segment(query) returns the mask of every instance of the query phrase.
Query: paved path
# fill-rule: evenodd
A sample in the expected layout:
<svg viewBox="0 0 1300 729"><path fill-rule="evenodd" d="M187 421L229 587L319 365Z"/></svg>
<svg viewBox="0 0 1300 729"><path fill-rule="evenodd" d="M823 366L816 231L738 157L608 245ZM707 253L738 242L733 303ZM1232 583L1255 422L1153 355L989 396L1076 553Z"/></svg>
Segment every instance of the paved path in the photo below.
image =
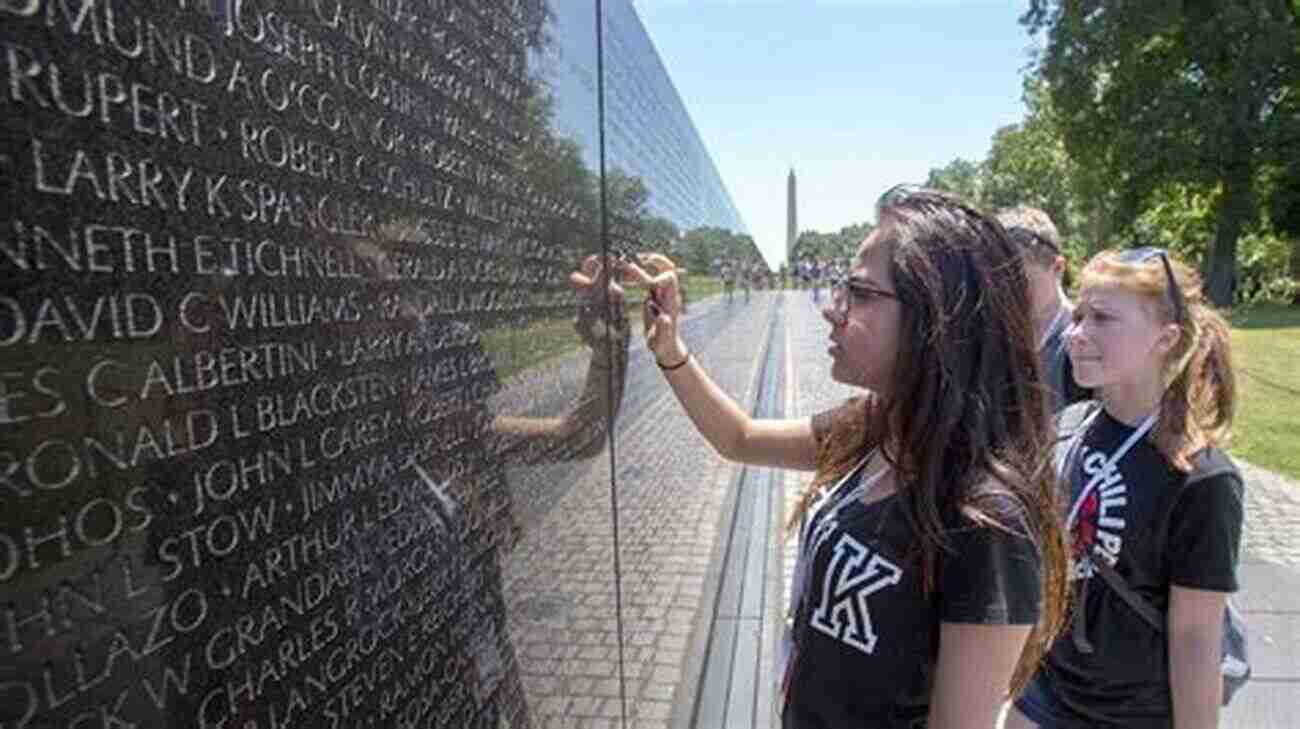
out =
<svg viewBox="0 0 1300 729"><path fill-rule="evenodd" d="M1246 525L1239 576L1243 587L1237 598L1249 627L1253 679L1241 692L1224 714L1223 726L1233 729L1295 729L1300 727L1300 484L1249 464L1240 463L1246 483Z"/></svg>

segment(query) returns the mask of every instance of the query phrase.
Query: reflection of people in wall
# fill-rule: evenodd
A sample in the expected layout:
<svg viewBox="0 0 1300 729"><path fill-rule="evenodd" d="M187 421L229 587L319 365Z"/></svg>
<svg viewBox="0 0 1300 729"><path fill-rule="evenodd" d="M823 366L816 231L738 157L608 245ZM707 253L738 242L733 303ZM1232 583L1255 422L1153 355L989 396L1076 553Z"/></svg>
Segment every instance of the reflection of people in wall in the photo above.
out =
<svg viewBox="0 0 1300 729"><path fill-rule="evenodd" d="M432 532L424 538L436 541L438 575L420 634L407 636L408 640L427 641L441 651L443 692L433 727L519 727L530 726L518 666L507 631L500 561L521 536L504 471L507 464L531 464L590 458L602 451L624 389L629 331L620 287L609 279L610 268L593 255L569 279L579 298L575 329L592 353L581 394L564 415L552 418L493 415L485 398L499 387L479 332L471 323L423 316L417 301L400 305L397 328L415 332L424 341L441 343L417 358L421 370L433 374L434 382L428 388L413 388L407 395L411 411L427 411L409 437L413 445L404 470L397 477L412 505L407 509L423 522L410 528ZM364 239L352 244L385 295L402 247L400 241ZM392 604L376 604L372 611L358 611L359 620L382 620ZM357 545L380 561L389 558L381 544ZM443 370L457 373L451 382L437 374ZM359 602L379 602L360 595ZM403 595L402 600L422 598Z"/></svg>

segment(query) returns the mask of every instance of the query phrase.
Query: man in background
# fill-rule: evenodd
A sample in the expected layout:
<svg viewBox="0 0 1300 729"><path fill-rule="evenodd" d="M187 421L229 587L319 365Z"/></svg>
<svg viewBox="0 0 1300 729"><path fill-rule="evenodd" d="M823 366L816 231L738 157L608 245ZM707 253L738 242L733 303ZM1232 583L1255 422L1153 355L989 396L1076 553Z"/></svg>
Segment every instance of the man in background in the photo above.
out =
<svg viewBox="0 0 1300 729"><path fill-rule="evenodd" d="M1042 210L1026 206L1002 209L996 216L1024 257L1031 307L1031 318L1044 378L1051 389L1049 400L1053 414L1071 403L1090 398L1090 392L1075 384L1063 334L1071 322L1072 304L1064 291L1064 279L1067 267L1058 230L1048 215Z"/></svg>

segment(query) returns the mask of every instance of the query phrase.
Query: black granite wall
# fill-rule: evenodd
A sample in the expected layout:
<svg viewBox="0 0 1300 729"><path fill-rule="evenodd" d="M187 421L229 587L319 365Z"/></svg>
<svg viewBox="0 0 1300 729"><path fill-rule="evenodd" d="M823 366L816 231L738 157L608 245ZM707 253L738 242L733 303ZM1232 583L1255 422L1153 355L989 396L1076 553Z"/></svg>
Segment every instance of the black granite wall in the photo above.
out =
<svg viewBox="0 0 1300 729"><path fill-rule="evenodd" d="M3 0L0 4L0 436L0 727L527 727L531 725L507 618L501 564L526 528L529 504L508 481L544 467L549 480L563 485L583 462L599 459L621 392L624 338L597 326L604 319L627 331L602 286L575 290L567 279L601 250L599 179L554 127L547 88L528 60L547 51L548 8L536 2ZM545 357L568 354L577 363L573 377L526 378Z"/></svg>

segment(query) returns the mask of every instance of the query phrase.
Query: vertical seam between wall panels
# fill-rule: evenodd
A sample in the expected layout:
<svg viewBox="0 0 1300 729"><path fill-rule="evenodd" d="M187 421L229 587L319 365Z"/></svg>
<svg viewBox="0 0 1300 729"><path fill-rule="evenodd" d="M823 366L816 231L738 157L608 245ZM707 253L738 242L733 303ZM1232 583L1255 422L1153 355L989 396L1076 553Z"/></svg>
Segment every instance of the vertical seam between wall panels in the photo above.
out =
<svg viewBox="0 0 1300 729"><path fill-rule="evenodd" d="M620 723L625 729L627 725L627 704L625 674L624 637L622 610L619 517L616 468L614 391L613 374L616 370L611 368L607 377L607 434L609 453L609 485L613 547L613 561L618 678L620 705ZM604 105L605 100L603 42L603 0L596 0L595 5L597 134L600 198L600 236L601 252L604 258L602 264L608 268L611 263L609 244ZM607 312L612 311L608 284L604 293ZM615 343L607 336L606 341L612 358L619 354L612 351ZM613 281L613 270L604 270L605 274ZM627 326L631 328L630 317Z"/></svg>

